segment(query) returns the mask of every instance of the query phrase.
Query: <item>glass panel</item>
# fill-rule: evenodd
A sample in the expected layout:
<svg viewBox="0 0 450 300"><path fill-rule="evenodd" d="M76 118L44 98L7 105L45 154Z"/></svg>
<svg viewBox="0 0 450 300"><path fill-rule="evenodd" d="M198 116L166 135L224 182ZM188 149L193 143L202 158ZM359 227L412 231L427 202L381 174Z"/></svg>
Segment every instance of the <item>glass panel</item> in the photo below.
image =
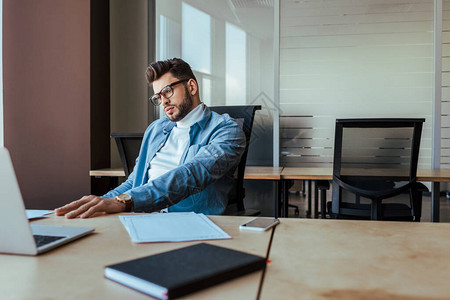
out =
<svg viewBox="0 0 450 300"><path fill-rule="evenodd" d="M161 37L159 45L159 52L161 56L168 57L179 57L181 54L181 47L180 43L181 39L181 28L180 24L175 21L168 18L163 15L160 15L160 37Z"/></svg>
<svg viewBox="0 0 450 300"><path fill-rule="evenodd" d="M442 5L442 49L442 70L441 77L442 75L441 104L441 154L440 161L442 169L450 169L450 0L443 0ZM450 190L450 185L447 184L441 189Z"/></svg>
<svg viewBox="0 0 450 300"><path fill-rule="evenodd" d="M334 122L336 118L376 118L401 117L426 118L423 130L419 163L423 167L431 167L433 88L433 0L371 1L351 1L345 0L323 1L298 1L280 0L280 152L280 163L284 166L331 166L333 157Z"/></svg>
<svg viewBox="0 0 450 300"><path fill-rule="evenodd" d="M199 83L200 99L209 106L238 105L262 105L262 110L256 112L246 165L273 165L273 113L275 109L274 100L274 55L273 51L274 15L274 0L254 1L230 0L156 0L157 60L167 59L176 56L186 60L192 67ZM246 196L245 201L246 208L257 208L264 215L273 215L273 199L275 199L275 190L273 184L245 181ZM165 25L161 16L172 21L173 28L162 29ZM173 27L179 23L179 35Z"/></svg>
<svg viewBox="0 0 450 300"><path fill-rule="evenodd" d="M183 2L182 5L182 57L190 64L192 69L206 74L211 74L211 17L207 14L196 8Z"/></svg>
<svg viewBox="0 0 450 300"><path fill-rule="evenodd" d="M246 68L245 70L246 62L246 32L237 27L229 23L226 23L226 66L226 94L227 104L229 105L245 103L246 95Z"/></svg>
<svg viewBox="0 0 450 300"><path fill-rule="evenodd" d="M0 0L0 147L4 147L4 134L3 107L3 80L2 75L3 77L2 59L3 55L2 54L2 6L2 0Z"/></svg>
<svg viewBox="0 0 450 300"><path fill-rule="evenodd" d="M158 60L171 58L175 56L181 57L189 63L201 83L203 78L208 78L211 82L211 105L242 104L256 103L264 95L264 101L268 107L273 105L273 4L246 3L251 6L247 8L245 2L216 0L212 1L196 1L162 0L156 2L158 42L157 55Z"/></svg>
<svg viewBox="0 0 450 300"><path fill-rule="evenodd" d="M273 159L272 145L273 135L274 88L273 77L274 68L273 51L273 32L274 12L273 1L201 0L182 1L178 0L161 0L156 2L157 38L156 59L161 60L176 57L180 57L188 62L193 69L200 86L200 99L209 106L232 105L262 105L262 110L256 113L248 159L248 164L272 165Z"/></svg>

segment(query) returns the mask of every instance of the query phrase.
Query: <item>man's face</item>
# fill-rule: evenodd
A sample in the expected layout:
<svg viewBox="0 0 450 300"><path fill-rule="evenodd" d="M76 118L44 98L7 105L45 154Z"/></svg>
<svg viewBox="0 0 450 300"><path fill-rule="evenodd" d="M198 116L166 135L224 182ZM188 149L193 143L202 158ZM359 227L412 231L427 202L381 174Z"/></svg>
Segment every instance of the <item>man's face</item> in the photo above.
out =
<svg viewBox="0 0 450 300"><path fill-rule="evenodd" d="M167 116L171 121L176 122L182 120L193 108L193 102L192 97L188 91L185 83L180 83L172 87L173 91L173 95L169 98L165 98L165 97L161 95L162 104L164 111ZM179 81L179 79L174 77L171 73L168 72L153 82L153 88L156 94L158 93L168 85L173 83Z"/></svg>

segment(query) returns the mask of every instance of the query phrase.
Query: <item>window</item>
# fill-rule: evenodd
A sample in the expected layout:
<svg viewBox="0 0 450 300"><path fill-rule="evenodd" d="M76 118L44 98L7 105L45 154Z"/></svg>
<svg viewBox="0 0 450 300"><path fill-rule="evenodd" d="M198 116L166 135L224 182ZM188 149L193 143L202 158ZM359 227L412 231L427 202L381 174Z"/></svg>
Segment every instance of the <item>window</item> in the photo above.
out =
<svg viewBox="0 0 450 300"><path fill-rule="evenodd" d="M226 104L229 105L245 103L246 101L246 33L238 27L226 22L226 37L225 41L226 47Z"/></svg>
<svg viewBox="0 0 450 300"><path fill-rule="evenodd" d="M192 69L202 73L211 74L211 17L207 14L183 2L182 7L182 56L184 60L188 61Z"/></svg>

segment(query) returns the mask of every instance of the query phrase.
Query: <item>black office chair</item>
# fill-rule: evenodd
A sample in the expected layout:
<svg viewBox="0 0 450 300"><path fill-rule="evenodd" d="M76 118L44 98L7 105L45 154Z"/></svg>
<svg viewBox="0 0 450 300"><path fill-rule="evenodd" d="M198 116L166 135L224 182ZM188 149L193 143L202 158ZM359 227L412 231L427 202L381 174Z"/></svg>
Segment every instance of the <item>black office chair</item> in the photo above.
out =
<svg viewBox="0 0 450 300"><path fill-rule="evenodd" d="M257 105L244 105L242 106L214 106L209 108L213 111L220 114L229 114L232 118L236 120L243 130L246 137L246 146L240 162L237 168L237 174L234 197L229 200L229 203L225 214L240 215L258 215L261 213L257 210L245 209L244 205L245 191L243 184L244 180L245 168L250 141L254 118L255 113L257 110L261 110L261 106Z"/></svg>
<svg viewBox="0 0 450 300"><path fill-rule="evenodd" d="M257 215L261 213L256 210L245 210L243 202L245 195L245 190L243 186L246 162L251 135L253 125L254 117L256 110L261 110L261 106L257 105L249 105L247 106L218 106L210 107L211 110L217 113L222 114L226 113L236 120L243 130L246 137L246 146L237 169L236 183L232 198L230 199L226 214L243 215ZM112 133L111 137L115 139L126 177L131 173L138 155L143 136L143 133Z"/></svg>
<svg viewBox="0 0 450 300"><path fill-rule="evenodd" d="M422 201L422 190L424 186L416 181L417 168L422 127L424 119L337 119L336 123L332 191L332 202L328 206L331 217L356 219L420 221ZM408 196L405 200L405 192Z"/></svg>
<svg viewBox="0 0 450 300"><path fill-rule="evenodd" d="M116 143L119 153L122 164L126 177L128 177L132 171L134 167L137 156L138 157L144 133L111 133L110 137L115 139Z"/></svg>

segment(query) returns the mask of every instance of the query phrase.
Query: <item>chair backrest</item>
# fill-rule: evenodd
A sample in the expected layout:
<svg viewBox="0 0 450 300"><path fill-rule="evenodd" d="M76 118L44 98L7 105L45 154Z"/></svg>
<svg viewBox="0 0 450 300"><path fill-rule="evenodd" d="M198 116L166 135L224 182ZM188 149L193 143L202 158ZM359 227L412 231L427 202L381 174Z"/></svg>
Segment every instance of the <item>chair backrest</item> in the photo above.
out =
<svg viewBox="0 0 450 300"><path fill-rule="evenodd" d="M407 178L408 180L416 177L422 127L424 119L414 119L393 118L389 119L337 119L336 123L334 157L333 166L333 175L342 177L347 176L352 176L356 170L358 177L361 177L361 169L364 169L365 175L372 177L384 177L383 169L396 170L395 174L391 172L388 173L390 178L393 176Z"/></svg>
<svg viewBox="0 0 450 300"><path fill-rule="evenodd" d="M421 135L424 119L388 118L390 119L336 119L336 125L333 170L333 190L332 213L339 213L341 209L343 191L350 191L356 195L357 203L361 197L373 200L387 199L398 194L409 189L416 180Z"/></svg>
<svg viewBox="0 0 450 300"><path fill-rule="evenodd" d="M245 191L243 185L244 180L245 168L247 157L250 141L253 126L254 116L256 111L261 109L261 105L243 105L241 106L215 106L209 107L211 110L219 114L227 114L234 119L240 125L243 130L245 134L246 140L246 146L240 162L237 168L237 176L235 192L235 197L229 201L237 204L237 209L240 211L244 210L243 200L245 196Z"/></svg>
<svg viewBox="0 0 450 300"><path fill-rule="evenodd" d="M115 139L118 149L120 157L125 173L126 177L128 177L132 171L134 167L136 158L138 157L144 133L111 133L110 137Z"/></svg>

